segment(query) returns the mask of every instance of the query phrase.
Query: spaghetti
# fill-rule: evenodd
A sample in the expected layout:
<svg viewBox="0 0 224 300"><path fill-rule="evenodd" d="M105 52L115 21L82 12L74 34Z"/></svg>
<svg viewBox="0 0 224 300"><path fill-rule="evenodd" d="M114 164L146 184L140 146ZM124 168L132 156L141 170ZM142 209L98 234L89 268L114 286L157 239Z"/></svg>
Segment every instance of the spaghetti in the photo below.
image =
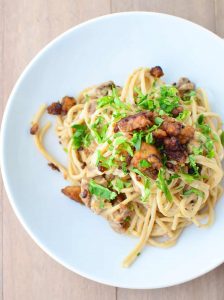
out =
<svg viewBox="0 0 224 300"><path fill-rule="evenodd" d="M116 86L113 82L109 82L85 89L76 99L69 97L64 97L61 102L54 103L48 107L42 106L32 122L31 132L34 136L35 144L45 158L58 169L71 184L61 190L64 194L88 207L95 213L101 215L109 221L114 230L139 238L138 244L123 261L124 268L130 266L147 244L159 247L169 247L174 245L185 227L193 223L199 227L206 227L212 224L214 217L214 207L222 192L220 184L223 174L221 163L223 156L223 141L222 122L218 114L211 112L206 95L202 89L196 89L194 84L186 78L181 78L177 84L169 85L164 83L161 79L163 72L160 67L149 68L139 68L131 74L123 88ZM44 146L44 136L49 127L50 123L41 128L40 119L47 109L50 114L57 115L56 133L68 159L68 163L65 167L55 159Z"/></svg>

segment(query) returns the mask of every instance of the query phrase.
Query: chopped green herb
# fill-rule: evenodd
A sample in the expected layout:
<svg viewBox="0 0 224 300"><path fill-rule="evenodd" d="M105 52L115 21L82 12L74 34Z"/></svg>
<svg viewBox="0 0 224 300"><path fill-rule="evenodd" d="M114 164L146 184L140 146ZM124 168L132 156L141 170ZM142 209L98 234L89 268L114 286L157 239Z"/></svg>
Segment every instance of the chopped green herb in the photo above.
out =
<svg viewBox="0 0 224 300"><path fill-rule="evenodd" d="M75 130L75 131L72 136L72 143L74 148L76 149L80 148L83 144L86 134L87 130L87 126L85 125L76 124L72 125L72 129L73 127Z"/></svg>
<svg viewBox="0 0 224 300"><path fill-rule="evenodd" d="M124 162L122 164L122 170L125 175L128 174L127 164L128 163Z"/></svg>
<svg viewBox="0 0 224 300"><path fill-rule="evenodd" d="M172 201L172 196L169 190L167 182L165 178L165 172L164 168L161 168L159 171L157 179L156 178L157 186L160 187L158 188L162 190L166 197L168 201Z"/></svg>
<svg viewBox="0 0 224 300"><path fill-rule="evenodd" d="M97 107L100 108L109 105L113 106L116 109L123 109L127 110L130 109L130 105L127 104L121 101L118 95L117 90L118 89L114 88L112 90L112 95L110 96L105 96L97 100Z"/></svg>
<svg viewBox="0 0 224 300"><path fill-rule="evenodd" d="M200 173L198 171L199 169L197 165L195 160L195 156L191 154L190 156L189 154L189 161L190 165L194 171L194 173L198 175Z"/></svg>
<svg viewBox="0 0 224 300"><path fill-rule="evenodd" d="M131 170L132 171L141 176L144 182L144 194L141 198L142 203L143 202L146 202L148 199L150 195L150 187L151 183L148 177L142 173L139 169L132 167Z"/></svg>
<svg viewBox="0 0 224 300"><path fill-rule="evenodd" d="M205 147L207 151L207 157L209 158L213 158L215 155L214 143L213 142L210 138L207 138L207 140L205 144Z"/></svg>
<svg viewBox="0 0 224 300"><path fill-rule="evenodd" d="M146 143L151 144L155 143L154 142L154 140L152 132L149 132L145 137Z"/></svg>
<svg viewBox="0 0 224 300"><path fill-rule="evenodd" d="M149 99L149 95L144 95L141 91L141 90L136 87L135 89L134 87L134 91L139 95L137 97L139 100L137 104L139 106L142 108L149 110L153 110L154 108L154 104L153 100Z"/></svg>
<svg viewBox="0 0 224 300"><path fill-rule="evenodd" d="M102 209L103 209L105 205L103 199L100 199L100 203L99 207Z"/></svg>
<svg viewBox="0 0 224 300"><path fill-rule="evenodd" d="M203 151L202 146L198 147L198 148L194 146L192 147L192 151L194 155L198 155L203 154Z"/></svg>
<svg viewBox="0 0 224 300"><path fill-rule="evenodd" d="M202 113L198 118L197 122L200 126L201 125L204 123L204 116Z"/></svg>
<svg viewBox="0 0 224 300"><path fill-rule="evenodd" d="M181 121L183 121L187 119L191 114L191 112L187 110L185 110L179 114L176 119L176 120Z"/></svg>
<svg viewBox="0 0 224 300"><path fill-rule="evenodd" d="M191 104L194 99L196 95L196 92L193 90L189 92L184 94L183 99L183 101L187 104Z"/></svg>
<svg viewBox="0 0 224 300"><path fill-rule="evenodd" d="M114 145L117 146L122 145L120 144L126 143L127 139L123 136L121 136L117 137L114 141Z"/></svg>
<svg viewBox="0 0 224 300"><path fill-rule="evenodd" d="M224 147L224 132L223 130L220 136L221 142Z"/></svg>
<svg viewBox="0 0 224 300"><path fill-rule="evenodd" d="M147 178L147 176L143 174L140 170L134 167L131 167L130 170L144 178Z"/></svg>
<svg viewBox="0 0 224 300"><path fill-rule="evenodd" d="M141 252L139 252L138 251L137 256L140 256Z"/></svg>
<svg viewBox="0 0 224 300"><path fill-rule="evenodd" d="M175 179L181 177L177 174L175 173L171 175L167 181L168 185L170 185L173 179Z"/></svg>
<svg viewBox="0 0 224 300"><path fill-rule="evenodd" d="M191 195L193 193L203 198L204 196L204 192L201 191L197 189L193 188L190 189L185 191L184 191L183 195Z"/></svg>
<svg viewBox="0 0 224 300"><path fill-rule="evenodd" d="M93 195L95 195L99 197L100 198L109 200L113 200L115 199L117 195L116 193L111 191L107 188L103 186L98 184L92 179L91 179L89 183L89 192Z"/></svg>
<svg viewBox="0 0 224 300"><path fill-rule="evenodd" d="M122 149L127 151L129 155L133 157L134 155L133 151L129 143L125 142L127 143L120 144L122 145L120 146Z"/></svg>
<svg viewBox="0 0 224 300"><path fill-rule="evenodd" d="M161 108L159 111L159 115L161 116L166 114Z"/></svg>
<svg viewBox="0 0 224 300"><path fill-rule="evenodd" d="M112 96L105 96L103 97L98 99L97 102L97 107L100 108L105 106L109 104L112 104L114 99L113 98Z"/></svg>
<svg viewBox="0 0 224 300"><path fill-rule="evenodd" d="M122 180L118 177L117 178L111 181L111 185L113 189L114 190L118 192L119 194L121 191L121 190L130 186L130 183L128 182L126 182Z"/></svg>
<svg viewBox="0 0 224 300"><path fill-rule="evenodd" d="M104 167L108 169L112 167L118 166L117 165L115 161L114 162L114 157L113 155L108 158L109 157L105 157L102 155L101 154L99 150L97 151L96 166L100 166L99 165Z"/></svg>
<svg viewBox="0 0 224 300"><path fill-rule="evenodd" d="M161 108L164 112L169 113L175 108L179 105L179 100L181 99L177 96L178 90L173 86L162 86L160 89L160 97L158 100L160 108L160 110Z"/></svg>
<svg viewBox="0 0 224 300"><path fill-rule="evenodd" d="M90 147L88 146L92 143L91 142L93 139L92 135L89 133L88 133L84 136L83 141L83 146L87 148L88 147Z"/></svg>
<svg viewBox="0 0 224 300"><path fill-rule="evenodd" d="M121 108L123 109L128 110L130 109L130 105L125 103L121 101L118 95L117 90L118 89L114 88L112 90L112 94L114 105L116 109L121 109Z"/></svg>
<svg viewBox="0 0 224 300"><path fill-rule="evenodd" d="M144 159L142 160L141 160L139 164L141 168L147 168L151 166L151 163Z"/></svg>
<svg viewBox="0 0 224 300"><path fill-rule="evenodd" d="M157 129L159 127L156 125L154 125L148 129L148 132L151 132Z"/></svg>
<svg viewBox="0 0 224 300"><path fill-rule="evenodd" d="M207 134L211 133L211 129L209 125L205 123L204 116L202 113L198 118L197 123L197 127L200 128L202 133L206 135L209 135Z"/></svg>
<svg viewBox="0 0 224 300"><path fill-rule="evenodd" d="M158 117L156 117L155 120L154 120L156 125L160 126L164 121L162 118Z"/></svg>
<svg viewBox="0 0 224 300"><path fill-rule="evenodd" d="M115 190L119 193L120 193L120 192L124 187L124 182L119 178L117 178L114 183L114 185L113 185Z"/></svg>
<svg viewBox="0 0 224 300"><path fill-rule="evenodd" d="M114 121L116 122L123 118L125 118L127 115L127 113L122 113L118 111L116 111L113 113Z"/></svg>
<svg viewBox="0 0 224 300"><path fill-rule="evenodd" d="M183 179L188 183L191 183L196 179L195 176L188 174L182 174Z"/></svg>
<svg viewBox="0 0 224 300"><path fill-rule="evenodd" d="M96 139L98 143L102 143L105 142L106 138L106 135L108 127L109 126L105 121L104 117L100 116L96 119L96 120L91 127L92 131L95 136Z"/></svg>
<svg viewBox="0 0 224 300"><path fill-rule="evenodd" d="M133 138L131 140L132 145L134 146L136 150L140 150L142 141L142 136L143 136L142 132L136 132L133 134Z"/></svg>

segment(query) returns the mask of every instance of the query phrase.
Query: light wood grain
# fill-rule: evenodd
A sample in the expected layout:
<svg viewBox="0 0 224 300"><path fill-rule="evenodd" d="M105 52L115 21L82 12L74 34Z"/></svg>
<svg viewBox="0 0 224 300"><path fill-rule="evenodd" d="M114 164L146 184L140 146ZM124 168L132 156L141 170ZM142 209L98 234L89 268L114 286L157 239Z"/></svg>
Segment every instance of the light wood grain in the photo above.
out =
<svg viewBox="0 0 224 300"><path fill-rule="evenodd" d="M0 111L1 115L9 94L16 80L24 68L40 49L59 34L71 27L81 22L94 17L112 12L138 10L157 11L172 14L183 17L202 25L224 37L224 0L218 0L93 0L4 0L0 0L0 96L1 102ZM87 280L65 269L50 258L31 240L17 220L9 204L5 192L2 192L0 202L0 299L9 300L68 300L72 299L85 300L133 300L137 299L148 300L206 299L219 300L224 299L224 265L202 277L185 284L165 289L136 291L109 287ZM4 187L0 182L1 192Z"/></svg>

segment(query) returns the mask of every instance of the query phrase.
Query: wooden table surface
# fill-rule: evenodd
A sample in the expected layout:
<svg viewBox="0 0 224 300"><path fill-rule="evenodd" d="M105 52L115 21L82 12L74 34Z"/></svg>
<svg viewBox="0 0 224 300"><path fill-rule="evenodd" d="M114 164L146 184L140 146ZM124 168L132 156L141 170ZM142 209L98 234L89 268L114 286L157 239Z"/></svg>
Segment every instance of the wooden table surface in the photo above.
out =
<svg viewBox="0 0 224 300"><path fill-rule="evenodd" d="M41 48L58 35L75 25L94 17L115 12L136 10L157 11L180 16L200 24L223 37L224 33L224 0L0 0L0 93L1 105L0 112L3 113L8 97L18 77L28 63L38 52ZM51 259L31 240L18 221L8 201L3 185L1 185L0 214L0 299L9 300L66 300L75 299L82 300L86 299L91 300L130 300L138 299L145 300L160 300L193 299L211 300L224 299L224 266L219 267L213 271L202 277L182 285L164 289L152 290L130 290L106 286L86 279L69 271Z"/></svg>

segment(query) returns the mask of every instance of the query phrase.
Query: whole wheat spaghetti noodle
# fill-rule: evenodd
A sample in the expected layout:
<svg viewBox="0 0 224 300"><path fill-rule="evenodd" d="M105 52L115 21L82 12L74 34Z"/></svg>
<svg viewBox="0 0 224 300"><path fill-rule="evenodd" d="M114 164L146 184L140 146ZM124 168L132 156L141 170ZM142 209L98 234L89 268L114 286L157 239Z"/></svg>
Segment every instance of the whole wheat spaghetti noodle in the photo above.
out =
<svg viewBox="0 0 224 300"><path fill-rule="evenodd" d="M223 156L223 141L222 122L218 114L211 112L206 94L202 89L197 89L193 83L186 78L182 78L175 84L171 85L164 83L161 79L163 72L159 66L152 68L139 68L131 74L123 88L115 85L112 81L85 89L76 99L66 96L60 102L56 102L48 106L47 112L57 116L56 133L68 159L66 167L57 161L44 146L44 136L49 127L50 123L41 128L40 119L46 110L46 106L42 106L32 121L31 135L33 133L36 146L54 169L58 169L71 184L62 189L63 193L72 199L84 204L94 212L106 218L114 230L139 238L139 242L123 261L123 266L128 267L142 251L146 244L166 248L174 245L184 228L192 223L199 227L211 226L214 218L214 208L223 191L220 185L223 175L221 163Z"/></svg>

